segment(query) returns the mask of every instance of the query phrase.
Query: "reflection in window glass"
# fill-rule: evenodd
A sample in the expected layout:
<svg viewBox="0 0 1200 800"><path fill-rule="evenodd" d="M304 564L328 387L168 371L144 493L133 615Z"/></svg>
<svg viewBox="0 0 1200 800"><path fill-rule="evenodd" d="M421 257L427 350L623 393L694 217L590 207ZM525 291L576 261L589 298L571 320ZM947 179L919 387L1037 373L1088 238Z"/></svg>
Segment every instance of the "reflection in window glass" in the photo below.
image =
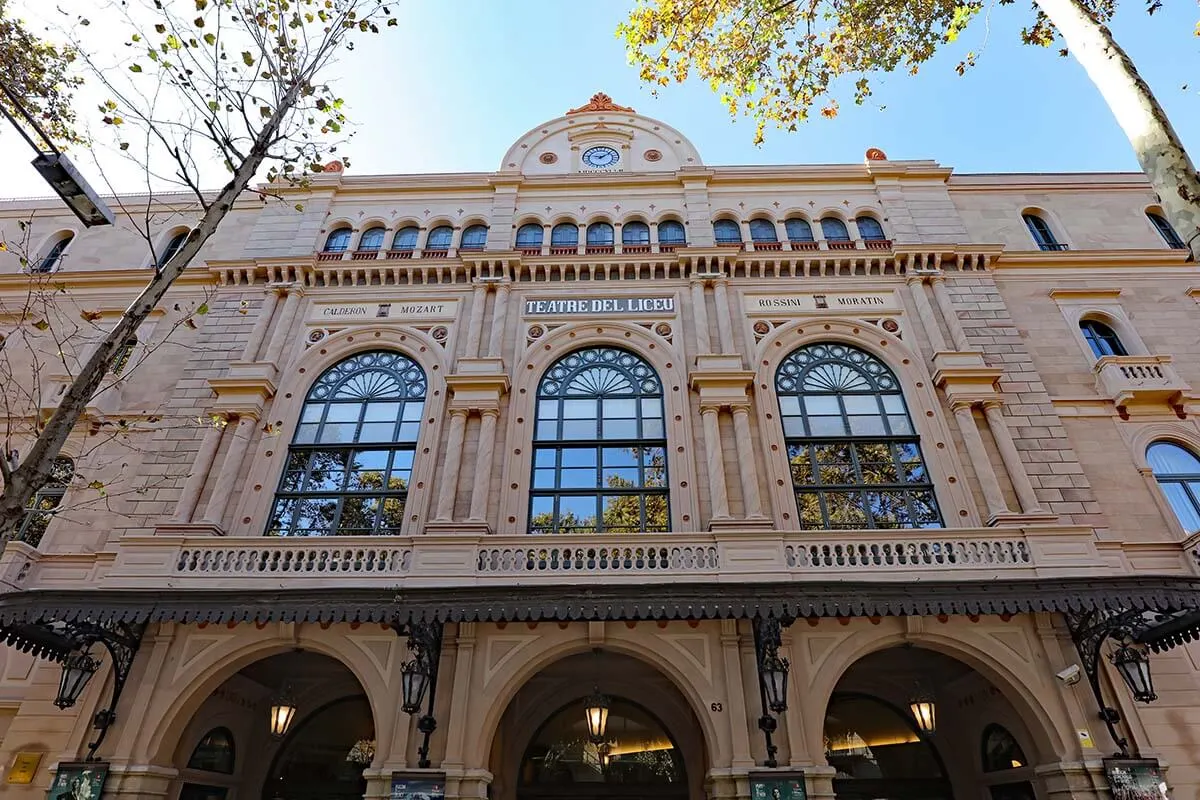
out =
<svg viewBox="0 0 1200 800"><path fill-rule="evenodd" d="M1128 354L1117 334L1105 323L1092 319L1080 320L1079 326L1083 335L1094 355L1098 358L1106 356L1124 356Z"/></svg>
<svg viewBox="0 0 1200 800"><path fill-rule="evenodd" d="M75 466L72 459L65 457L56 457L52 463L47 483L30 500L15 538L34 547L38 546L54 514L60 505L75 473Z"/></svg>
<svg viewBox="0 0 1200 800"><path fill-rule="evenodd" d="M234 774L235 752L232 733L226 728L219 727L209 731L196 746L188 762L188 768L192 769L229 774Z"/></svg>
<svg viewBox="0 0 1200 800"><path fill-rule="evenodd" d="M1147 449L1147 460L1163 492L1185 531L1189 533L1200 532L1200 459L1183 447L1169 442L1156 442Z"/></svg>

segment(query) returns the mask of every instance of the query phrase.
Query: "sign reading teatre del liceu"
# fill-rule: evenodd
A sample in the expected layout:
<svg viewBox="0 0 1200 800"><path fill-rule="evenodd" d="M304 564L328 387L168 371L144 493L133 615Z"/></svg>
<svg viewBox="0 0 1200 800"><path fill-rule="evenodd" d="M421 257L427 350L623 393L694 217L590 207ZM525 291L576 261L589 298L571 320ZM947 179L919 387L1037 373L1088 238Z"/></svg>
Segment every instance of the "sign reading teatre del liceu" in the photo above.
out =
<svg viewBox="0 0 1200 800"><path fill-rule="evenodd" d="M654 314L673 313L675 309L675 300L674 296L640 297L629 297L581 298L529 300L524 303L524 313L528 316L548 315L589 316L599 314Z"/></svg>
<svg viewBox="0 0 1200 800"><path fill-rule="evenodd" d="M895 311L902 309L894 292L857 292L847 293L828 292L820 293L774 294L770 295L754 294L744 296L745 311L751 315L784 315L800 313L859 312L875 310Z"/></svg>

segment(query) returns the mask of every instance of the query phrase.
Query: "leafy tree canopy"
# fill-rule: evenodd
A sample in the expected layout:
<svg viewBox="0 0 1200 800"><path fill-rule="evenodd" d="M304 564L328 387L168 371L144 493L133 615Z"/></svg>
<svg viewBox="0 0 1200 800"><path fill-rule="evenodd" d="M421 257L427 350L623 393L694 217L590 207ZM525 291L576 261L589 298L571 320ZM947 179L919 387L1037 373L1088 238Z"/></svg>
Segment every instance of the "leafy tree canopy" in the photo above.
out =
<svg viewBox="0 0 1200 800"><path fill-rule="evenodd" d="M59 145L82 143L75 127L75 113L71 104L73 92L82 82L82 78L71 71L77 53L71 47L59 47L40 39L30 31L22 20L14 16L7 0L0 0L0 73L6 86L30 114ZM20 116L10 97L0 91L0 106L11 114Z"/></svg>

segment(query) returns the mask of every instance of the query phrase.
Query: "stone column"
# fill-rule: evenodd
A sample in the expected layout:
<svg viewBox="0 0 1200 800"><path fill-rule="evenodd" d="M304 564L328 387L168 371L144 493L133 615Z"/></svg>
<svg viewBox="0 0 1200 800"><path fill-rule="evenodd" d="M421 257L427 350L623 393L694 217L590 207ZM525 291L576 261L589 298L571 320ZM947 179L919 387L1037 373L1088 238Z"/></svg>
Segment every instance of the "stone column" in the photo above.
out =
<svg viewBox="0 0 1200 800"><path fill-rule="evenodd" d="M221 527L225 514L230 507L234 489L241 479L242 466L252 437L258 421L256 417L244 414L239 416L237 424L231 435L232 437L204 514L204 521Z"/></svg>
<svg viewBox="0 0 1200 800"><path fill-rule="evenodd" d="M483 283L477 283L474 290L469 321L468 333L464 356L468 358L474 358L479 355L479 351L488 287Z"/></svg>
<svg viewBox="0 0 1200 800"><path fill-rule="evenodd" d="M1007 425L1000 401L995 400L984 401L983 406L987 421L1023 512L1032 514L1043 512Z"/></svg>
<svg viewBox="0 0 1200 800"><path fill-rule="evenodd" d="M993 517L998 514L1011 513L1006 505L1001 488L991 464L972 412L971 403L959 402L954 404L953 411L963 437L964 442L978 478L987 505L989 516Z"/></svg>
<svg viewBox="0 0 1200 800"><path fill-rule="evenodd" d="M739 474L744 506L744 516L748 518L759 518L763 517L756 466L749 421L749 404L739 404L731 406L738 454Z"/></svg>
<svg viewBox="0 0 1200 800"><path fill-rule="evenodd" d="M511 290L511 284L506 281L496 285L496 299L494 304L493 315L490 337L487 352L487 357L499 357L502 350L505 330L508 300Z"/></svg>
<svg viewBox="0 0 1200 800"><path fill-rule="evenodd" d="M287 288L287 295L283 309L276 324L265 355L262 360L281 366L279 360L286 343L290 339L303 294L303 290L298 284L293 284Z"/></svg>
<svg viewBox="0 0 1200 800"><path fill-rule="evenodd" d="M585 254L587 243L587 237L586 233L587 227L585 224L578 224L577 245L577 254Z"/></svg>
<svg viewBox="0 0 1200 800"><path fill-rule="evenodd" d="M863 248L861 234L858 228L856 219L852 218L848 218L846 224L851 240L855 242L856 248Z"/></svg>
<svg viewBox="0 0 1200 800"><path fill-rule="evenodd" d="M623 251L623 224L620 222L613 223L614 233L614 254L621 254Z"/></svg>
<svg viewBox="0 0 1200 800"><path fill-rule="evenodd" d="M473 723L469 713L469 706L472 701L470 689L472 664L476 636L476 623L460 622L457 626L455 641L455 661L452 682L449 686L442 685L443 690L450 690L450 700L449 719L446 728L446 740L444 765L451 765L461 768L464 762L463 743L466 728Z"/></svg>
<svg viewBox="0 0 1200 800"><path fill-rule="evenodd" d="M272 319L277 309L279 297L278 290L271 288L265 293L263 303L254 326L248 338L242 353L241 360L245 362L251 362L256 361Z"/></svg>
<svg viewBox="0 0 1200 800"><path fill-rule="evenodd" d="M741 233L742 243L745 250L752 253L755 249L753 239L751 235L748 220L740 220L739 225Z"/></svg>
<svg viewBox="0 0 1200 800"><path fill-rule="evenodd" d="M718 420L718 408L714 406L703 406L701 410L705 449L705 456L712 508L711 515L714 520L724 520L729 518L729 509Z"/></svg>
<svg viewBox="0 0 1200 800"><path fill-rule="evenodd" d="M415 245L412 257L414 259L419 259L426 246L428 238L429 230L427 226L423 225L419 227L417 243Z"/></svg>
<svg viewBox="0 0 1200 800"><path fill-rule="evenodd" d="M452 521L457 490L468 410L463 409L451 409L449 430L447 437L447 449L441 477L435 521Z"/></svg>
<svg viewBox="0 0 1200 800"><path fill-rule="evenodd" d="M492 482L492 466L499 410L488 408L481 411L481 422L472 489L469 521L486 522L488 501Z"/></svg>
<svg viewBox="0 0 1200 800"><path fill-rule="evenodd" d="M782 249L790 251L792 248L790 237L787 232L785 221L780 220L776 220L775 223L777 238L782 244Z"/></svg>
<svg viewBox="0 0 1200 800"><path fill-rule="evenodd" d="M543 237L541 253L543 255L548 255L552 240L552 231L553 225L547 224L543 226Z"/></svg>
<svg viewBox="0 0 1200 800"><path fill-rule="evenodd" d="M937 275L930 278L930 282L932 287L935 299L943 316L956 350L962 352L971 350L967 337L955 310L943 276Z"/></svg>
<svg viewBox="0 0 1200 800"><path fill-rule="evenodd" d="M221 441L225 426L210 422L178 500L172 517L173 521L183 523L191 522L193 515L210 473Z"/></svg>
<svg viewBox="0 0 1200 800"><path fill-rule="evenodd" d="M935 316L926 291L924 287L924 277L909 277L907 283L917 309L917 314L929 340L934 353L948 350L947 344Z"/></svg>
<svg viewBox="0 0 1200 800"><path fill-rule="evenodd" d="M708 354L712 352L708 323L704 281L693 281L691 285L692 301L692 309L695 317L697 354Z"/></svg>
<svg viewBox="0 0 1200 800"><path fill-rule="evenodd" d="M727 711L731 737L731 767L754 767L754 762L750 747L748 727L748 718L743 683L744 679L740 653L740 639L737 620L722 620L719 638L725 667L728 707Z"/></svg>
<svg viewBox="0 0 1200 800"><path fill-rule="evenodd" d="M727 283L724 279L714 280L714 287L717 321L718 330L720 341L718 353L735 353L730 315L731 311L728 300Z"/></svg>

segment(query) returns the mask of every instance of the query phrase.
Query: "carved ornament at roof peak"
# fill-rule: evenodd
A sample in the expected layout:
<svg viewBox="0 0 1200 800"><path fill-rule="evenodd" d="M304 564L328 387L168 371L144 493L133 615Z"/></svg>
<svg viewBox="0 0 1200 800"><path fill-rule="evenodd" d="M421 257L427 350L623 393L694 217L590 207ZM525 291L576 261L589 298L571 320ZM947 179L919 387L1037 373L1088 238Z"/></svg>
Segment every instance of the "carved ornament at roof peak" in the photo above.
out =
<svg viewBox="0 0 1200 800"><path fill-rule="evenodd" d="M589 102L582 106L568 110L566 114L574 114L592 112L601 112L608 111L636 113L633 108L616 105L610 96L602 92L598 92L591 97Z"/></svg>

